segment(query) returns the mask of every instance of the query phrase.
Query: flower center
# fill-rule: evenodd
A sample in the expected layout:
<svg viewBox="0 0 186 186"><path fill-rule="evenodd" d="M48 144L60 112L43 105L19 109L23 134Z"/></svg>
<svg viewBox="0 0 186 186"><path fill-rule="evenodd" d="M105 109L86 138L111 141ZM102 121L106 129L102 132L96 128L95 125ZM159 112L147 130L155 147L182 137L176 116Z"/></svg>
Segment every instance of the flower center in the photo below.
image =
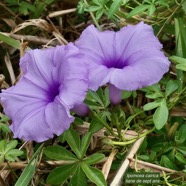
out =
<svg viewBox="0 0 186 186"><path fill-rule="evenodd" d="M54 82L50 87L49 85L48 96L47 95L48 102L53 102L56 96L59 95L59 90L60 84L58 82Z"/></svg>
<svg viewBox="0 0 186 186"><path fill-rule="evenodd" d="M111 59L113 60L108 60L104 61L103 65L104 64L107 68L114 68L121 69L128 65L127 61L124 61L120 59Z"/></svg>

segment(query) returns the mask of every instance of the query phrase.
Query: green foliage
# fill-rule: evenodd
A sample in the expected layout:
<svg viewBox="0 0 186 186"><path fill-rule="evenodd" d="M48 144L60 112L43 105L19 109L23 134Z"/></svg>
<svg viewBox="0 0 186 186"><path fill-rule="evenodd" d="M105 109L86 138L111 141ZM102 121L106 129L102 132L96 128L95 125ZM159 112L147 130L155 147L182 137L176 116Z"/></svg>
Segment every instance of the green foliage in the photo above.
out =
<svg viewBox="0 0 186 186"><path fill-rule="evenodd" d="M60 166L56 168L54 168L48 176L47 179L47 183L50 184L56 185L63 184L69 179L70 179L70 184L78 183L74 185L87 185L87 179L88 179L94 183L101 183L106 186L106 182L103 175L102 174L98 169L91 166L93 164L95 164L105 157L104 156L104 155L100 153L96 153L92 154L89 156L86 155L90 142L92 134L88 131L80 140L80 135L75 131L71 129L66 131L63 135L66 141L70 147L72 151L73 152L71 152L63 147L58 145L54 146L49 146L44 149L44 153L48 158L56 160L65 160L69 161L69 164ZM93 174L92 176L89 174Z"/></svg>
<svg viewBox="0 0 186 186"><path fill-rule="evenodd" d="M28 16L29 14L30 18L39 18L43 13L48 5L54 4L54 3L58 1L56 0L44 0L46 1L39 0L35 0L34 3L28 1L22 0L5 0L6 3L16 12L18 12L26 16L27 14Z"/></svg>
<svg viewBox="0 0 186 186"><path fill-rule="evenodd" d="M27 186L30 182L34 175L38 160L38 156L41 151L41 150L43 146L44 145L41 145L34 154L30 160L28 164L25 168L21 175L17 181L15 185L16 186Z"/></svg>
<svg viewBox="0 0 186 186"><path fill-rule="evenodd" d="M174 103L172 100L169 105L168 98L169 96L178 89L178 81L169 80L166 85L165 91L163 93L161 90L159 85L157 84L146 88L142 90L146 92L146 97L152 99L154 99L155 100L144 105L143 109L146 111L154 109L156 109L153 115L153 121L155 125L156 129L160 130L161 129L162 129L168 120L169 110L170 106L172 109L172 105L174 105Z"/></svg>
<svg viewBox="0 0 186 186"><path fill-rule="evenodd" d="M129 145L134 143L139 136L131 140L127 139L122 135L129 129L139 133L145 129L149 132L142 134L147 137L136 155L138 159L176 170L180 173L186 173L186 123L185 121L186 91L185 85L186 81L185 73L186 69L186 23L185 19L186 7L186 1L182 0L178 1L172 0L142 0L138 1L120 0L79 0L77 7L77 12L83 15L68 14L65 18L62 16L63 23L61 26L61 17L55 17L50 20L51 26L55 26L56 31L63 26L64 37L70 40L76 39L77 35L73 37L73 32L80 33L80 30L85 29L82 25L86 25L93 22L97 25L101 25L104 30L108 29L118 30L124 25L131 24L135 24L141 21L153 26L154 32L163 45L163 49L171 62L172 62L170 70L159 83L136 91L123 91L122 98L122 102L120 106L114 106L110 104L108 87L99 88L96 92L92 91L88 92L85 102L89 107L91 111L88 117L76 117L73 125L81 126L86 122L90 123L87 133L81 136L77 131L71 129L66 131L63 135L47 142L35 153L20 176L21 171L12 171L15 175L19 177L16 183L12 183L9 185L29 185L31 180L39 180L37 185L46 185L46 183L52 185L71 185L84 186L92 184L103 186L107 184L100 170L96 166L104 157L109 155L111 150L110 145L118 147L118 152L111 167L117 171L129 149ZM24 19L45 18L49 11L59 11L64 3L70 7L75 6L74 1L42 0L29 1L23 0L5 0L7 11L11 16L16 13L15 24L24 23ZM0 141L0 161L19 161L18 157L24 160L23 152L17 149L17 141L12 139L8 125L9 119L3 114L0 120L0 130L3 140ZM13 51L20 48L21 42L10 37L0 32L0 41L9 45L5 52ZM46 169L50 171L47 178L45 173L39 175L36 171L38 163L52 160L61 162L61 165L54 168L48 165ZM177 177L164 173L161 182L165 185L184 185L185 181L183 177ZM105 132L101 133L105 138L92 150L90 147L90 142L93 134L104 128ZM30 26L29 31L29 35L51 39L51 35L45 32L39 32ZM36 43L30 43L31 47L36 47ZM37 144L33 142L33 149L37 148ZM16 59L18 54L15 56L10 55L12 59ZM57 1L60 5L58 10L56 4ZM44 154L41 150L44 145ZM25 33L20 30L20 35ZM73 25L77 22L81 25ZM3 20L1 24L3 24L4 18L2 13Z"/></svg>
<svg viewBox="0 0 186 186"><path fill-rule="evenodd" d="M158 6L159 7L160 6L169 8L169 6L168 2L166 2L163 0L145 0L143 4L136 7L129 13L127 17L129 18L133 16L138 15L145 12L145 14L146 12L148 16L152 16L156 10Z"/></svg>
<svg viewBox="0 0 186 186"><path fill-rule="evenodd" d="M6 160L9 161L15 161L17 157L22 155L24 153L20 150L14 148L16 147L18 143L17 140L15 140L8 142L4 139L5 140L1 140L0 143L0 162L2 162Z"/></svg>
<svg viewBox="0 0 186 186"><path fill-rule="evenodd" d="M81 165L81 167L88 178L94 183L98 186L105 186L107 185L104 177L100 170L98 169L87 165L86 163L82 162Z"/></svg>
<svg viewBox="0 0 186 186"><path fill-rule="evenodd" d="M6 133L9 133L10 131L9 127L8 127L7 123L9 119L6 115L3 115L0 120L0 130L1 130Z"/></svg>
<svg viewBox="0 0 186 186"><path fill-rule="evenodd" d="M7 44L11 46L16 49L20 49L20 42L19 41L9 37L1 33L0 34L0 41L2 41Z"/></svg>

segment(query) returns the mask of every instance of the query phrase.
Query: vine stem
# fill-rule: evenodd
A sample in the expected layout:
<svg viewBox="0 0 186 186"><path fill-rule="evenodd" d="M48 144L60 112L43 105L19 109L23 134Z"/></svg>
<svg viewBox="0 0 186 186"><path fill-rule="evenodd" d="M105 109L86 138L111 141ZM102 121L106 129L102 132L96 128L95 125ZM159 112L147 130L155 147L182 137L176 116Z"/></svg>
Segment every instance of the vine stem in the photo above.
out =
<svg viewBox="0 0 186 186"><path fill-rule="evenodd" d="M91 11L89 12L92 18L92 19L94 22L97 28L101 31L103 30L101 28L93 13ZM89 5L87 1L85 0L84 1L84 3L87 5Z"/></svg>
<svg viewBox="0 0 186 186"><path fill-rule="evenodd" d="M127 141L122 142L114 141L110 141L111 146L112 145L116 145L123 146L133 143L139 139L147 136L147 135L155 130L155 127L153 127L153 128L149 130L145 130L145 132L136 137L131 139Z"/></svg>
<svg viewBox="0 0 186 186"><path fill-rule="evenodd" d="M95 112L91 110L92 115L106 128L114 137L118 138L117 134L113 131L111 127L98 116Z"/></svg>
<svg viewBox="0 0 186 186"><path fill-rule="evenodd" d="M117 186L115 185L120 186L121 184L121 182L122 178L130 163L130 159L134 157L140 147L143 142L145 138L145 136L141 138L136 141L131 148L126 158L123 162L117 173L112 182L110 185L111 186Z"/></svg>

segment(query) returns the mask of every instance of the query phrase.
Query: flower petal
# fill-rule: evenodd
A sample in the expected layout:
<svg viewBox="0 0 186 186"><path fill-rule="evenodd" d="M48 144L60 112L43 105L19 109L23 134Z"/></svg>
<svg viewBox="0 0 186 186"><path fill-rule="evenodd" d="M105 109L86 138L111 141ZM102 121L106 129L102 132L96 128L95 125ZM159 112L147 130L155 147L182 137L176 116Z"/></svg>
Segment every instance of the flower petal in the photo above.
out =
<svg viewBox="0 0 186 186"><path fill-rule="evenodd" d="M50 128L46 122L45 117L45 107L37 109L35 111L31 113L23 119L21 123L13 122L13 123L10 127L14 134L14 138L19 138L24 140L27 141L33 140L37 142L42 142L48 139L53 137L53 135Z"/></svg>
<svg viewBox="0 0 186 186"><path fill-rule="evenodd" d="M76 41L75 44L84 54L88 54L89 58L99 64L101 64L103 63L103 59L105 60L109 60L113 58L113 55L115 51L115 45L114 41L115 37L115 32L109 31L107 31L101 32L92 25L90 25L84 30L79 39L79 40Z"/></svg>
<svg viewBox="0 0 186 186"><path fill-rule="evenodd" d="M62 51L60 47L57 48L54 55L59 57L53 61L61 60L60 65L56 68L54 69L53 74L54 79L58 79L61 83L62 81L62 85L60 88L59 95L62 102L63 103L70 109L77 105L81 104L85 98L88 88L88 70L86 65L84 62L84 57L81 53L80 55L79 49L72 44L70 42L70 44L66 46Z"/></svg>
<svg viewBox="0 0 186 186"><path fill-rule="evenodd" d="M64 46L57 46L55 51L54 53L54 57L55 67L56 67L53 72L53 76L55 80L56 79L62 82L65 79L73 78L82 79L87 79L88 74L88 70L85 63L85 59L83 54L81 54L79 50L74 44L70 43L68 45Z"/></svg>
<svg viewBox="0 0 186 186"><path fill-rule="evenodd" d="M46 91L39 87L23 77L16 85L9 88L5 90L2 90L2 92L0 95L0 100L2 104L4 107L4 111L8 116L14 120L19 123L24 117L34 110L43 106L46 105L47 95Z"/></svg>
<svg viewBox="0 0 186 186"><path fill-rule="evenodd" d="M86 81L87 80L72 79L68 79L64 81L64 85L63 86L60 90L60 94L59 95L60 99L64 105L65 104L69 109L71 109L75 106L80 104L84 101L87 91L88 87Z"/></svg>
<svg viewBox="0 0 186 186"><path fill-rule="evenodd" d="M20 65L23 70L24 76L26 78L33 82L35 84L43 88L43 89L47 89L48 85L52 84L53 79L51 77L52 70L54 66L53 59L54 48L48 48L50 49L46 49L40 50L39 49L31 50L27 51L25 55L21 59Z"/></svg>
<svg viewBox="0 0 186 186"><path fill-rule="evenodd" d="M114 43L115 43L115 50L117 54L116 55L118 59L122 58L122 61L125 62L130 55L132 55L139 51L148 50L146 49L151 49L152 51L157 50L161 53L160 50L163 47L155 36L152 27L142 22L138 23L140 24L134 25L129 25L125 27L123 27L120 31L116 32L116 35ZM149 56L149 54L150 53L146 52L146 56Z"/></svg>
<svg viewBox="0 0 186 186"><path fill-rule="evenodd" d="M170 63L161 50L162 46L158 40L154 35L152 27L142 22L136 25L129 25L123 28L119 32L110 31L106 31L100 32L92 25L86 28L79 39L75 44L79 47L81 52L86 56L86 59L89 70L89 88L95 91L101 86L107 83L110 83L115 86L119 89L124 90L135 90L142 87L151 85L158 82L167 71L168 71Z"/></svg>
<svg viewBox="0 0 186 186"><path fill-rule="evenodd" d="M109 82L109 76L108 76L110 69L109 69L103 65L95 64L97 63L91 63L91 61L88 65L89 69L89 89L94 90L92 91L96 91L99 87L100 86L101 86Z"/></svg>
<svg viewBox="0 0 186 186"><path fill-rule="evenodd" d="M135 65L127 66L122 69L114 69L111 74L110 77L110 83L114 85L118 88L124 90L130 90L128 91L134 90L157 83L162 77L164 73L168 71L169 67L167 63L163 63L163 59L160 57L156 57L152 56L151 58L141 59L138 60Z"/></svg>
<svg viewBox="0 0 186 186"><path fill-rule="evenodd" d="M56 102L52 102L47 105L45 111L46 121L50 128L53 134L59 135L61 134L70 127L70 124L74 121L74 117L71 116L68 109L66 108L62 105Z"/></svg>

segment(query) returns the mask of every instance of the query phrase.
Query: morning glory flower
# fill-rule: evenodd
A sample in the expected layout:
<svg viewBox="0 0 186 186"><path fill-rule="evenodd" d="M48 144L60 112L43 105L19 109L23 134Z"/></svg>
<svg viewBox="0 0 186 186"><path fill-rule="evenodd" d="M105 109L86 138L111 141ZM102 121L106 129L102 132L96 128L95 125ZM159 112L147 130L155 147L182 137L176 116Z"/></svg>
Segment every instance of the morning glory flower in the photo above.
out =
<svg viewBox="0 0 186 186"><path fill-rule="evenodd" d="M11 118L12 124L10 127L14 134L15 139L16 138L24 139L26 141L33 140L39 142L41 142L53 137L53 134L59 135L69 128L70 124L74 121L74 117L70 115L70 110L83 103L88 87L87 77L88 79L87 69L84 63L83 65L84 58L82 54L80 54L79 49L71 43L65 46L58 46L54 48L45 49L41 50L41 49L30 50L21 58L20 65L23 71L23 75L17 84L3 91L0 95L0 100L4 108L4 112Z"/></svg>
<svg viewBox="0 0 186 186"><path fill-rule="evenodd" d="M168 70L170 63L167 58L161 50L162 46L158 40L154 35L152 27L142 22L136 25L129 25L116 32L112 31L105 31L101 32L92 25L88 26L83 32L80 37L74 44L80 49L80 51L86 55L89 72L89 88L95 92L99 87L108 83L110 91L110 99L112 103L116 105L120 103L122 99L122 90L126 90L130 91L134 90L157 83Z"/></svg>

